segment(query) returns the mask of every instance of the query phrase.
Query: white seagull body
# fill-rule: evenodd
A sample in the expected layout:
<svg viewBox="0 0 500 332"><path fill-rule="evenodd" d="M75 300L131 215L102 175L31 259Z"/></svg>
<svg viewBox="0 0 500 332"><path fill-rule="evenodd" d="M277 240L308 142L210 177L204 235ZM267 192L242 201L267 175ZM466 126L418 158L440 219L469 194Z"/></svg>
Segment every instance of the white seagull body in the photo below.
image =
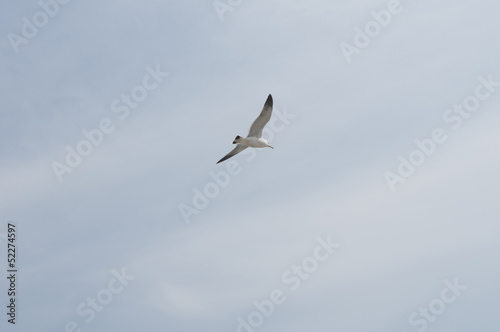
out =
<svg viewBox="0 0 500 332"><path fill-rule="evenodd" d="M232 144L237 144L237 146L225 156L217 162L217 164L230 158L242 151L248 147L261 148L268 147L273 148L268 141L262 138L263 129L268 122L271 116L272 112L273 104L273 100L271 95L269 95L262 110L260 114L254 121L252 125L246 138L237 135Z"/></svg>

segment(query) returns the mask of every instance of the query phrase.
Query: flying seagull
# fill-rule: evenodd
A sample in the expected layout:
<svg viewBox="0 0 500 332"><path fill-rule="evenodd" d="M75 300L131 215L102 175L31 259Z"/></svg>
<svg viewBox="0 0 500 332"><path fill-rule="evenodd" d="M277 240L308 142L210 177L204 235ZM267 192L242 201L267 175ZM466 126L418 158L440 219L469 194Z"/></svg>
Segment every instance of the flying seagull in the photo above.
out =
<svg viewBox="0 0 500 332"><path fill-rule="evenodd" d="M269 142L262 137L264 127L270 119L272 113L273 103L273 99L270 93L260 114L254 121L250 128L249 132L246 138L237 135L232 144L238 144L235 148L217 162L217 164L226 160L230 158L239 153L248 147L260 148L269 147L274 149L269 143Z"/></svg>

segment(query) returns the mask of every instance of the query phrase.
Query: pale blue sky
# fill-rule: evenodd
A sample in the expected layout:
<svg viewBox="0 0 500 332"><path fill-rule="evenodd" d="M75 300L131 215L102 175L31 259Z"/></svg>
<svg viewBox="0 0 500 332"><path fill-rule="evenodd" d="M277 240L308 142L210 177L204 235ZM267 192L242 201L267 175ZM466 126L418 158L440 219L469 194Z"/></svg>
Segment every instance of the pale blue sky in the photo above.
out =
<svg viewBox="0 0 500 332"><path fill-rule="evenodd" d="M267 300L274 289L283 289L286 299L255 331L302 331L411 332L423 326L409 324L410 315L440 298L448 280L468 286L425 330L430 331L496 331L500 272L498 264L500 244L499 207L500 86L455 131L443 117L446 111L475 93L480 76L500 82L498 37L500 4L492 0L401 1L402 10L348 65L339 44L353 43L355 26L362 28L373 19L371 12L387 8L389 1L244 1L239 2L221 21L211 1L72 1L60 8L16 54L7 36L12 32L22 36L23 16L31 20L41 9L37 1L5 4L0 16L0 94L3 105L0 120L0 235L6 232L7 220L18 223L19 276L18 321L15 328L8 324L2 308L1 331L62 331L73 321L83 331L238 331L237 317L247 318L255 309L253 302ZM291 114L286 123L276 116L278 130L270 141L275 149L259 150L252 161L247 153L232 158L239 171L187 225L179 209L182 204L191 206L194 193L213 182L210 172L226 172L229 162L214 164L232 148L232 138L245 133L271 92L276 112ZM414 141L430 138L434 128L443 128L448 138L392 193L383 173L397 172L399 155L407 158L416 148ZM103 119L110 119L114 129L60 183L52 167L53 162L65 163L67 145L74 149L85 137L81 131L95 129ZM319 240L329 237L340 245L294 293L282 279L283 273L313 256ZM122 267L133 277L89 323L76 309L89 298L106 295ZM168 72L125 119L113 111L112 104L146 82L154 83L147 68ZM5 273L5 239L0 237L0 269ZM7 282L0 281L1 307L5 309Z"/></svg>

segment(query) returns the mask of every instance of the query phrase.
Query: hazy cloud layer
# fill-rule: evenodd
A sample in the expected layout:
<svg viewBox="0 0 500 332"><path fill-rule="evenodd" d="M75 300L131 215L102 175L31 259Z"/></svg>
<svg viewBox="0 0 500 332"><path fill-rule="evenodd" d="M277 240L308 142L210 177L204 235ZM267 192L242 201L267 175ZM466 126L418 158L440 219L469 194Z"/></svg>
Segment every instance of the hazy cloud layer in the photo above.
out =
<svg viewBox="0 0 500 332"><path fill-rule="evenodd" d="M500 78L498 37L500 4L493 1L303 1L66 1L46 0L6 4L0 16L1 53L0 182L0 268L5 274L7 222L14 221L18 228L17 326L7 323L7 280L0 281L1 331L254 331L494 331L497 323L500 234L499 217ZM276 125L269 140L274 148L239 154L223 164L214 164L231 149L234 135L244 135L270 92L274 98ZM328 238L339 246L330 252L319 244ZM446 138L438 142L432 136L437 127Z"/></svg>

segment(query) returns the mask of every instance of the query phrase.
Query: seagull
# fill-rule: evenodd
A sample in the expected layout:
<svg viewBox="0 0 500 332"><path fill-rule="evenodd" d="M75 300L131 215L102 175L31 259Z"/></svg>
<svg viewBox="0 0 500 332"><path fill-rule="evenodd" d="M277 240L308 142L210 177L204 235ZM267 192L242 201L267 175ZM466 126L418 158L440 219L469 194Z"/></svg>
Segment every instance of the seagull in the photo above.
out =
<svg viewBox="0 0 500 332"><path fill-rule="evenodd" d="M217 164L226 160L230 158L244 150L248 147L261 148L269 147L274 149L269 143L269 142L262 137L264 127L270 119L272 113L273 103L273 99L270 93L260 114L254 121L250 128L249 132L246 138L237 135L232 144L238 144L235 148L217 162Z"/></svg>

